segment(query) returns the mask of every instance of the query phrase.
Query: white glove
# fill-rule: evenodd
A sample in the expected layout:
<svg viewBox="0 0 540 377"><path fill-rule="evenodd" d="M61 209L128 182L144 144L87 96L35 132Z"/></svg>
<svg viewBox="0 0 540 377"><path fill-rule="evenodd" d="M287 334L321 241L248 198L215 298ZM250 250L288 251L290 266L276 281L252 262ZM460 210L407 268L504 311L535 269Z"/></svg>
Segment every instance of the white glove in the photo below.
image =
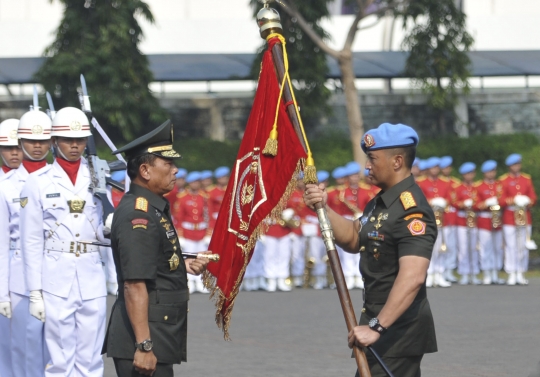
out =
<svg viewBox="0 0 540 377"><path fill-rule="evenodd" d="M8 300L8 302L0 302L0 314L3 315L9 319L11 318L12 314L11 308L11 304Z"/></svg>
<svg viewBox="0 0 540 377"><path fill-rule="evenodd" d="M485 205L489 207L498 205L498 199L495 197L491 197L485 200Z"/></svg>
<svg viewBox="0 0 540 377"><path fill-rule="evenodd" d="M30 300L29 309L30 314L34 317L43 322L45 322L45 307L41 290L30 291L29 300Z"/></svg>
<svg viewBox="0 0 540 377"><path fill-rule="evenodd" d="M473 203L473 199L470 198L463 201L464 206L468 208L472 207Z"/></svg>
<svg viewBox="0 0 540 377"><path fill-rule="evenodd" d="M314 237L318 235L317 233L318 227L318 226L314 224L307 223L301 225L302 235L306 237Z"/></svg>
<svg viewBox="0 0 540 377"><path fill-rule="evenodd" d="M446 208L447 204L447 203L446 199L440 197L436 197L431 200L431 205L435 207L444 208Z"/></svg>
<svg viewBox="0 0 540 377"><path fill-rule="evenodd" d="M178 241L179 239L180 246L185 245L186 241L186 239L182 237L178 237Z"/></svg>
<svg viewBox="0 0 540 377"><path fill-rule="evenodd" d="M108 282L106 283L107 289L108 294L115 295L117 295L116 294L118 290L118 286L117 282Z"/></svg>
<svg viewBox="0 0 540 377"><path fill-rule="evenodd" d="M292 220L295 214L294 210L292 208L288 208L284 210L283 209L282 215L283 216L281 216L284 221L288 221Z"/></svg>
<svg viewBox="0 0 540 377"><path fill-rule="evenodd" d="M533 251L538 249L538 247L535 241L531 239L527 239L525 243L525 247L529 250Z"/></svg>
<svg viewBox="0 0 540 377"><path fill-rule="evenodd" d="M524 207L530 204L531 202L530 198L524 195L516 195L514 198L514 203L515 205L520 207Z"/></svg>

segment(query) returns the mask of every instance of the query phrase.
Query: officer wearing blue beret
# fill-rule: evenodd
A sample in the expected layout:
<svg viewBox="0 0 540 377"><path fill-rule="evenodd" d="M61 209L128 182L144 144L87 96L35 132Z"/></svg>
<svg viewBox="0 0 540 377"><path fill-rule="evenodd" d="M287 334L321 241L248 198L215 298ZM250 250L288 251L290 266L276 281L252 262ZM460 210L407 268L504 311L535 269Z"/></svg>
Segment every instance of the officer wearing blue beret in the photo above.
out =
<svg viewBox="0 0 540 377"><path fill-rule="evenodd" d="M391 371L400 376L413 377L420 375L420 363L424 354L437 351L434 323L426 293L425 279L437 233L434 213L411 173L411 168L415 157L419 136L410 126L385 123L365 134L360 144L368 159L366 166L371 181L382 190L367 205L361 218L357 220L347 220L327 207L327 195L322 186L308 185L304 196L306 204L311 207L321 201L326 207L334 232L336 243L350 253L361 253L360 269L365 281L365 300L359 325L348 336L349 346L372 346L380 355ZM387 376L369 352L367 357L372 377Z"/></svg>

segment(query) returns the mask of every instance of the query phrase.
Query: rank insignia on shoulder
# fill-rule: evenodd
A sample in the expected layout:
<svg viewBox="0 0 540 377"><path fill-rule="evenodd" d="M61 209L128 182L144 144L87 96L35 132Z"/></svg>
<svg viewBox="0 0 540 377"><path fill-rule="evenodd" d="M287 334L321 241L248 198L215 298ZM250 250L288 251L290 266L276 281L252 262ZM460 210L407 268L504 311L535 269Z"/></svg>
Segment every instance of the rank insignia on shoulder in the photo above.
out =
<svg viewBox="0 0 540 377"><path fill-rule="evenodd" d="M133 225L133 229L147 229L148 221L147 219L140 218L136 218L131 221L132 225Z"/></svg>
<svg viewBox="0 0 540 377"><path fill-rule="evenodd" d="M20 198L20 201L19 202L21 207L23 208L27 205L28 201L28 197L23 197L25 198Z"/></svg>
<svg viewBox="0 0 540 377"><path fill-rule="evenodd" d="M414 213L412 214L411 214L405 217L404 220L409 220L413 218L423 218L423 214L421 213Z"/></svg>
<svg viewBox="0 0 540 377"><path fill-rule="evenodd" d="M405 210L407 210L410 208L416 207L417 205L412 194L408 191L401 192L400 199Z"/></svg>
<svg viewBox="0 0 540 377"><path fill-rule="evenodd" d="M426 228L426 223L417 219L414 219L407 227L413 236L421 235L425 234Z"/></svg>
<svg viewBox="0 0 540 377"><path fill-rule="evenodd" d="M148 201L146 198L142 197L137 197L135 203L135 209L138 210L145 212L148 212Z"/></svg>

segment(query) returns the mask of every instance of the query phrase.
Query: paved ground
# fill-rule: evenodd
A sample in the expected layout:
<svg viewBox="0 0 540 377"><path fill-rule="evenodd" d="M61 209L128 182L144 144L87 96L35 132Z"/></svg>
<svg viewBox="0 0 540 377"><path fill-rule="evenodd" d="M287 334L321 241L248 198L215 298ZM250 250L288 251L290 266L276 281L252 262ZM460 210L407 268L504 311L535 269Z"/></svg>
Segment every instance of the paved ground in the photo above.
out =
<svg viewBox="0 0 540 377"><path fill-rule="evenodd" d="M241 377L266 376L355 376L355 363L346 344L346 329L336 291L297 290L289 293L244 292L239 295L233 315L231 332L232 342L224 342L221 333L214 323L214 307L207 295L193 294L190 301L188 347L188 362L176 368L177 375ZM532 279L528 287L487 286L457 286L447 289L429 289L428 295L435 318L439 348L439 353L425 356L422 369L422 377L540 377L540 373L537 369L540 361L540 279ZM361 307L361 291L355 290L351 294L357 313ZM105 377L116 376L110 358L106 363ZM111 305L114 298L108 297Z"/></svg>

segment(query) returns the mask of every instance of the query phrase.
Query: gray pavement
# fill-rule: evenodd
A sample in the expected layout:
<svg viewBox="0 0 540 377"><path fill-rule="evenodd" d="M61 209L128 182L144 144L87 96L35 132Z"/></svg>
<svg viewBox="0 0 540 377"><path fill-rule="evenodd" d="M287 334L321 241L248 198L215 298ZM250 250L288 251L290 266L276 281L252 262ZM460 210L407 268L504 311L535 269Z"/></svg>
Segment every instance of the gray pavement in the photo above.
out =
<svg viewBox="0 0 540 377"><path fill-rule="evenodd" d="M240 292L233 313L231 331L232 342L225 342L214 322L214 306L207 295L195 294L191 296L188 326L188 362L175 368L177 376L230 376L241 377L264 376L355 376L355 363L346 344L347 333L336 290L296 290L290 293ZM422 377L519 377L540 377L540 373L537 369L540 361L540 279L531 279L529 287L487 286L455 286L451 288L428 289L428 294L435 320L439 349L438 353L426 355L422 365ZM360 290L353 290L351 295L357 314L361 308L362 296ZM111 359L106 359L105 377L116 376ZM115 299L109 296L109 307Z"/></svg>

